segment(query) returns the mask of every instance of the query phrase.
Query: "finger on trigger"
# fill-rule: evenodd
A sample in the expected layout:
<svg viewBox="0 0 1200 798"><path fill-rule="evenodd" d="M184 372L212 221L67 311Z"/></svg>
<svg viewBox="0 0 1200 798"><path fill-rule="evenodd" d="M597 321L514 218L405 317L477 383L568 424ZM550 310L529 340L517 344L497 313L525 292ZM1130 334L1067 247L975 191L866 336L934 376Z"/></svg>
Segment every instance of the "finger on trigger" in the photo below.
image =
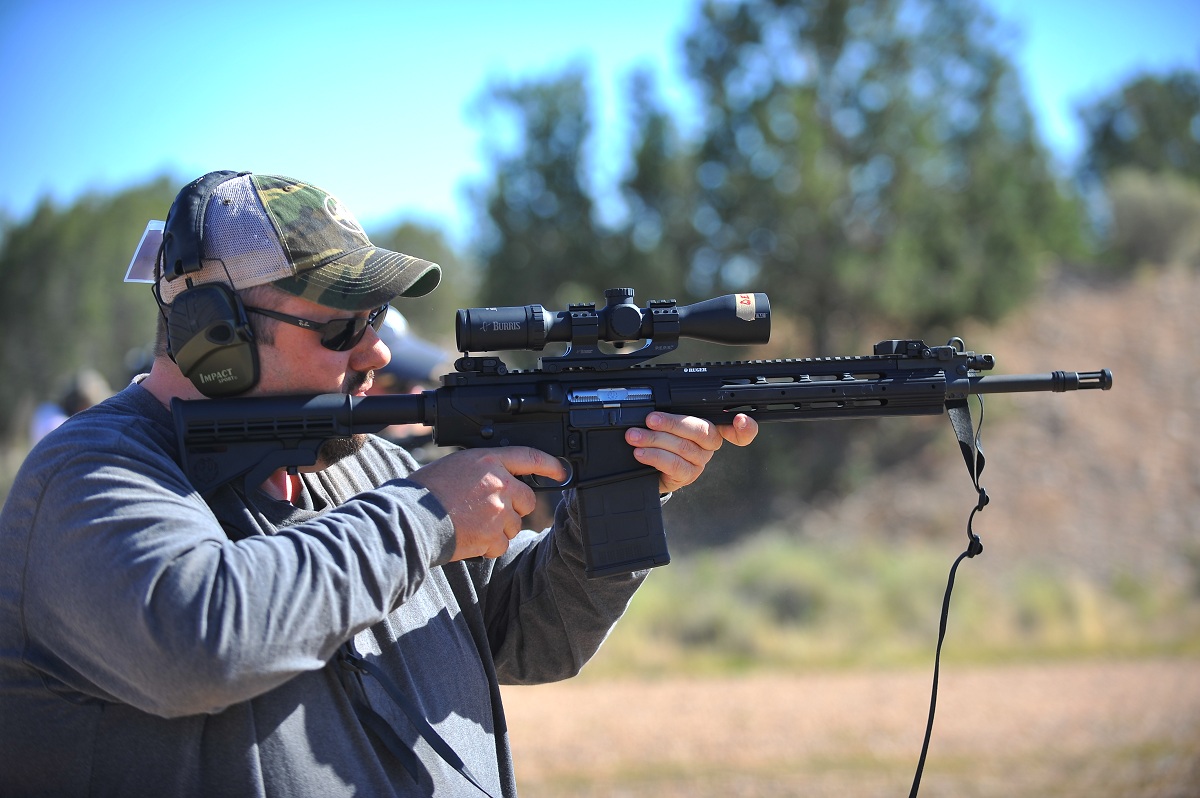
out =
<svg viewBox="0 0 1200 798"><path fill-rule="evenodd" d="M543 476L560 482L565 480L568 475L566 467L559 459L541 450L523 446L511 446L495 450L503 466L512 474L516 476L530 475Z"/></svg>

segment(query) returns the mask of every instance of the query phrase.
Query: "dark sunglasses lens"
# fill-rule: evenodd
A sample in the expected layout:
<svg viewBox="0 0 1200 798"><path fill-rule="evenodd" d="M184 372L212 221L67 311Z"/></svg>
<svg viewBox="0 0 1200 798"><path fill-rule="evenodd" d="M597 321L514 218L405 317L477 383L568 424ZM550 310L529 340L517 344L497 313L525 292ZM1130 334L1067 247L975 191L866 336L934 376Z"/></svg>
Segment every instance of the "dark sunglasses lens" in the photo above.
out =
<svg viewBox="0 0 1200 798"><path fill-rule="evenodd" d="M372 326L377 333L382 327L386 317L387 306L385 305L366 318L355 318L334 320L323 325L321 342L323 346L334 351L345 351L353 348L358 345L365 333L367 327Z"/></svg>
<svg viewBox="0 0 1200 798"><path fill-rule="evenodd" d="M326 348L336 351L345 351L356 346L363 336L368 325L368 319L339 319L323 325L321 342Z"/></svg>

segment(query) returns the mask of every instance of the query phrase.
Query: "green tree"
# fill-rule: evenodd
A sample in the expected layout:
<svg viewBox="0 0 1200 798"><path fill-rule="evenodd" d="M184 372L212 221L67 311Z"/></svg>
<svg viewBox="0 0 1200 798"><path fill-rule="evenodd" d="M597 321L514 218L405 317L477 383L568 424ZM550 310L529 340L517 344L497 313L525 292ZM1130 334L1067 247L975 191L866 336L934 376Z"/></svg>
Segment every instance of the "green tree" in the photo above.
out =
<svg viewBox="0 0 1200 798"><path fill-rule="evenodd" d="M628 274L636 275L636 287L650 298L673 298L685 302L709 298L691 291L688 286L689 253L699 246L701 239L692 222L694 157L659 95L653 73L640 69L631 75L627 85L631 135L629 165L619 188L626 210L625 221L614 234L622 242L621 261Z"/></svg>
<svg viewBox="0 0 1200 798"><path fill-rule="evenodd" d="M114 387L124 386L129 378L126 355L153 342L156 308L147 285L123 283L124 274L148 220L163 219L175 194L174 182L164 177L109 197L87 195L63 210L44 199L27 221L12 224L4 233L0 254L0 280L6 287L0 294L0 313L9 332L0 346L0 353L9 388L0 393L0 439L10 442L23 436L31 404L50 399L64 376L85 365L98 369Z"/></svg>
<svg viewBox="0 0 1200 798"><path fill-rule="evenodd" d="M1161 77L1147 74L1139 76L1099 99L1081 107L1078 112L1085 129L1086 145L1083 168L1091 176L1104 179L1121 169L1136 169L1152 174L1175 173L1193 180L1200 180L1200 71L1178 70Z"/></svg>
<svg viewBox="0 0 1200 798"><path fill-rule="evenodd" d="M679 166L687 170L682 205L690 230L679 229L662 243L682 263L692 297L741 290L766 290L772 298L777 330L771 354L843 354L864 351L878 337L916 334L940 344L964 318L996 320L1030 296L1047 261L1082 251L1080 206L1052 173L1013 68L1000 45L995 23L987 13L968 0L750 0L704 3L686 41L688 72L697 90L705 123L700 139ZM864 476L919 449L930 432L929 426L867 423L776 428L750 452L732 450L715 468L722 490L758 507L798 507L827 492L854 490ZM735 503L705 495L669 511L709 541L747 523ZM649 194L643 204L660 207L668 203Z"/></svg>
<svg viewBox="0 0 1200 798"><path fill-rule="evenodd" d="M1078 209L1053 176L1013 67L997 42L994 19L972 0L749 0L740 3L706 2L687 42L689 72L701 95L708 121L699 149L694 223L704 238L689 260L693 291L769 286L780 307L808 320L812 344L823 355L857 344L860 332L873 321L922 331L946 327L965 317L995 320L1029 296L1048 253L1071 254L1080 246Z"/></svg>
<svg viewBox="0 0 1200 798"><path fill-rule="evenodd" d="M484 234L478 243L485 263L479 290L490 305L540 303L549 307L585 300L620 272L621 245L603 232L594 219L595 205L588 179L586 149L591 131L588 91L583 67L575 65L550 78L519 83L493 83L486 90L475 110L484 125L501 143L492 152L493 183L476 197L485 212Z"/></svg>
<svg viewBox="0 0 1200 798"><path fill-rule="evenodd" d="M1111 174L1105 183L1110 219L1108 227L1108 249L1100 266L1113 274L1126 274L1145 267L1162 267L1177 263L1200 269L1200 183L1171 172L1153 174L1137 169L1120 169Z"/></svg>

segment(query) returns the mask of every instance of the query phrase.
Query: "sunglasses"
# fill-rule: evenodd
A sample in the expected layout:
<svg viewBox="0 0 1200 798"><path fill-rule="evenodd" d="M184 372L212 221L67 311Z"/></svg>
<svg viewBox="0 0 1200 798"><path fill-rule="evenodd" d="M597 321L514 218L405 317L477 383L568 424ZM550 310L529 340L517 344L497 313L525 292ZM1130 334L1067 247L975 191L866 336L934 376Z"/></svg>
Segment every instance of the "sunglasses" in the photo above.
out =
<svg viewBox="0 0 1200 798"><path fill-rule="evenodd" d="M378 332L384 324L389 305L385 304L365 317L338 318L323 323L293 316L262 308L246 307L246 311L259 314L292 325L317 332L321 335L320 344L326 348L335 351L347 351L356 347L363 337L368 326Z"/></svg>

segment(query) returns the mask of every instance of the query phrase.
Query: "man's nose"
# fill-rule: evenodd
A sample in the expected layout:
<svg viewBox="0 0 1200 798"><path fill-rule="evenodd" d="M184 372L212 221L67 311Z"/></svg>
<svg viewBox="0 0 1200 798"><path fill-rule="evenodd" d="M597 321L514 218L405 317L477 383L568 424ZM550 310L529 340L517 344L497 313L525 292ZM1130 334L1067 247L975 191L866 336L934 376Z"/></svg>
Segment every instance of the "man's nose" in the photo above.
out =
<svg viewBox="0 0 1200 798"><path fill-rule="evenodd" d="M352 368L365 372L371 370L379 370L385 367L391 360L391 351L372 327L368 327L362 339L352 352L350 364Z"/></svg>

